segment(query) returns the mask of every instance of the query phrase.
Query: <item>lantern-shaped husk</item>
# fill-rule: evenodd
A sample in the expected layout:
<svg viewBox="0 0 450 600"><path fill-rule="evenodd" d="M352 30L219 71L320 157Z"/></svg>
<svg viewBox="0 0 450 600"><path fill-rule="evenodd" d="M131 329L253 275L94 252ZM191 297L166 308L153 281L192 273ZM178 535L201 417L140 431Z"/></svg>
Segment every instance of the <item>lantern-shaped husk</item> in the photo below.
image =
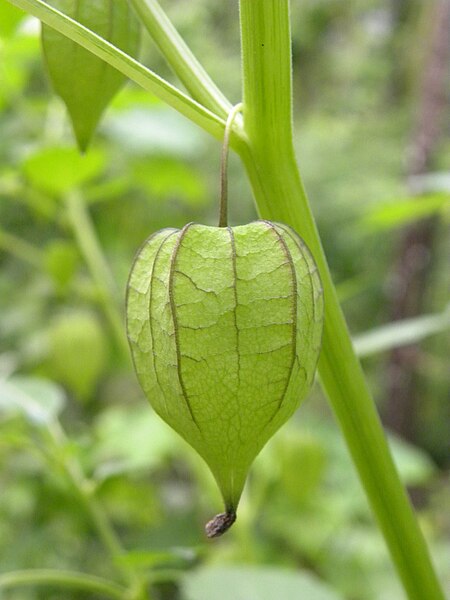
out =
<svg viewBox="0 0 450 600"><path fill-rule="evenodd" d="M320 348L323 318L323 297L317 267L302 239L286 225L264 221L257 221L244 226L219 228L190 223L181 230L163 229L149 238L138 253L129 280L127 304L127 326L136 372L147 397L157 413L195 448L208 464L221 490L228 516L235 514L249 467L257 454L272 435L294 412L312 384Z"/></svg>

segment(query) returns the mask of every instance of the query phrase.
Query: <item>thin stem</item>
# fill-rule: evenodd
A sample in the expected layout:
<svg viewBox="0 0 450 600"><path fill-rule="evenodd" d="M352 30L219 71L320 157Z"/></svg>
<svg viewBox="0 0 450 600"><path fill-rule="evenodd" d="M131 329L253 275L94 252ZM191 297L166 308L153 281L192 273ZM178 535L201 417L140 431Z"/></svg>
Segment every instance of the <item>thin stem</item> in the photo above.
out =
<svg viewBox="0 0 450 600"><path fill-rule="evenodd" d="M240 0L244 91L244 122L250 145L242 147L240 153L249 174L260 213L264 218L281 221L291 225L302 235L315 257L322 278L325 300L325 319L323 343L319 367L321 381L343 433L373 511L377 518L405 589L411 600L442 600L443 596L422 534L405 491L400 481L386 442L382 427L358 360L353 349L348 330L338 301L314 219L298 172L292 144L290 23L288 0L266 0L262 3L251 0Z"/></svg>
<svg viewBox="0 0 450 600"><path fill-rule="evenodd" d="M69 219L76 239L92 278L97 286L101 302L120 351L128 358L129 353L126 341L122 319L119 309L119 297L118 290L99 241L95 229L83 198L78 191L72 190L65 198Z"/></svg>
<svg viewBox="0 0 450 600"><path fill-rule="evenodd" d="M96 594L101 594L117 600L123 600L126 594L126 588L105 579L83 573L62 570L40 569L30 570L16 571L0 575L0 590L21 587L52 586L83 590Z"/></svg>
<svg viewBox="0 0 450 600"><path fill-rule="evenodd" d="M143 598L141 578L132 567L122 563L118 560L125 552L104 509L98 502L93 493L93 486L86 478L80 465L74 457L67 453L68 440L66 434L59 421L55 420L49 424L47 430L55 447L55 456L72 485L79 499L82 506L96 529L103 544L110 556L114 566L120 573L123 579L130 587L132 593L130 597L138 599Z"/></svg>
<svg viewBox="0 0 450 600"><path fill-rule="evenodd" d="M159 49L162 55L194 99L212 112L223 118L227 116L232 106L204 69L173 25L159 3L155 0L132 0L135 9L148 32Z"/></svg>
<svg viewBox="0 0 450 600"><path fill-rule="evenodd" d="M242 111L243 104L239 103L230 110L226 123L221 158L220 185L220 206L219 227L228 227L228 177L227 173L228 167L228 159L231 133L235 119L239 112Z"/></svg>
<svg viewBox="0 0 450 600"><path fill-rule="evenodd" d="M79 44L115 68L140 86L149 91L218 139L222 139L225 124L224 120L173 86L136 60L76 21L65 15L42 0L7 0L12 4L22 9Z"/></svg>
<svg viewBox="0 0 450 600"><path fill-rule="evenodd" d="M40 249L32 245L18 237L5 231L0 229L0 248L18 258L37 268L42 268L43 264L43 255Z"/></svg>

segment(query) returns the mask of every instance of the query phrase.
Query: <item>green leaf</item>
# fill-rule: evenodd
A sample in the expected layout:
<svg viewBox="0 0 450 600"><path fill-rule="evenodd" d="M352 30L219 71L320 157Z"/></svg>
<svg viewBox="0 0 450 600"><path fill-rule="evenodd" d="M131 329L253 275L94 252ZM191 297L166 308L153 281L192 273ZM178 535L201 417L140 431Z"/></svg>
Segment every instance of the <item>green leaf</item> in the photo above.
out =
<svg viewBox="0 0 450 600"><path fill-rule="evenodd" d="M206 187L201 174L190 168L184 163L172 158L156 158L152 160L148 160L136 164L134 170L133 182L137 183L143 186L150 195L160 201L171 201L176 200L195 207L205 203L206 197Z"/></svg>
<svg viewBox="0 0 450 600"><path fill-rule="evenodd" d="M182 581L182 600L245 600L273 600L277 598L285 600L344 600L341 596L315 577L304 571L291 571L283 569L252 567L206 567L187 575Z"/></svg>
<svg viewBox="0 0 450 600"><path fill-rule="evenodd" d="M194 564L198 558L196 553L190 548L175 548L168 551L142 551L128 552L120 556L118 560L121 564L149 569L173 569L186 570Z"/></svg>
<svg viewBox="0 0 450 600"><path fill-rule="evenodd" d="M158 232L146 242L137 257L130 276L127 303L128 334L137 374L144 391L158 414L195 448L208 464L221 490L228 515L235 514L249 467L266 442L294 412L312 384L320 348L323 313L323 298L316 266L304 243L292 230L282 225L261 221L234 228L217 228L191 224L180 231L168 229Z"/></svg>
<svg viewBox="0 0 450 600"><path fill-rule="evenodd" d="M0 43L0 109L5 104L15 105L16 98L22 98L23 91L28 82L31 72L31 65L34 64L36 53L38 46L38 40L32 35L25 32L13 36L5 43ZM11 134L4 131L2 138L2 143L10 142ZM17 140L17 135L12 136Z"/></svg>
<svg viewBox="0 0 450 600"><path fill-rule="evenodd" d="M424 451L417 447L404 441L400 438L394 436L390 436L389 441L392 453L398 470L405 484L409 486L425 486L437 472L437 470L432 460Z"/></svg>
<svg viewBox="0 0 450 600"><path fill-rule="evenodd" d="M168 456L172 455L177 446L174 433L153 413L144 406L138 408L134 407L121 408L115 407L103 412L96 422L95 431L96 435L95 458L94 462L100 466L96 470L96 477L100 479L126 472L134 472L140 470L150 470L160 466Z"/></svg>
<svg viewBox="0 0 450 600"><path fill-rule="evenodd" d="M166 108L157 106L151 110L147 107L130 109L113 115L108 124L107 134L117 143L126 148L130 153L147 157L151 154L176 156L182 158L188 158L203 148L203 138L201 133L193 124Z"/></svg>
<svg viewBox="0 0 450 600"><path fill-rule="evenodd" d="M284 493L298 506L305 502L318 487L324 475L327 460L325 450L318 438L296 430L287 432L278 439L274 447L275 454L280 470L280 482Z"/></svg>
<svg viewBox="0 0 450 600"><path fill-rule="evenodd" d="M42 43L50 77L56 93L63 99L69 112L80 150L85 151L89 144L104 110L125 81L125 77L106 63L50 27L42 26ZM139 24L132 11L127 0L60 0L51 0L51 5L96 33L128 54L134 55L138 51L139 39Z"/></svg>
<svg viewBox="0 0 450 600"><path fill-rule="evenodd" d="M98 150L93 150L81 156L74 148L50 147L38 151L27 159L23 165L24 174L33 186L46 193L57 196L63 195L72 189L80 186L98 176L103 171L105 160L104 154Z"/></svg>
<svg viewBox="0 0 450 600"><path fill-rule="evenodd" d="M21 10L12 5L7 2L1 2L0 7L0 37L7 37L11 36L14 32L18 24L23 18L26 14Z"/></svg>

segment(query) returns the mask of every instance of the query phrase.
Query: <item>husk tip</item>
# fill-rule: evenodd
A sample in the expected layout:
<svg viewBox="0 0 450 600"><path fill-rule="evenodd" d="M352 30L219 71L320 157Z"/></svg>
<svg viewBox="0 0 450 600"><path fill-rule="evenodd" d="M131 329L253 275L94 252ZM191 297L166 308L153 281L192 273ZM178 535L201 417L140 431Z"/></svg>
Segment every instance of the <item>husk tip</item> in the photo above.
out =
<svg viewBox="0 0 450 600"><path fill-rule="evenodd" d="M225 533L233 524L236 520L236 514L235 510L231 509L224 512L218 514L205 525L205 530L207 537L211 539L214 538L219 537Z"/></svg>

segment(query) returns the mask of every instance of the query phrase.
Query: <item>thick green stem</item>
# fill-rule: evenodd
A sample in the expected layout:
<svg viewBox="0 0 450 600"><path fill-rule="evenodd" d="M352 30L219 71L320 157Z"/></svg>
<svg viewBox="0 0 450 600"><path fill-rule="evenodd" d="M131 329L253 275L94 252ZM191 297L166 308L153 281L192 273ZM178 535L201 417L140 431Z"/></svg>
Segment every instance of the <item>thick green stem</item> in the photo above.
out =
<svg viewBox="0 0 450 600"><path fill-rule="evenodd" d="M114 279L104 255L88 211L83 198L79 192L75 190L69 193L65 199L70 222L76 239L90 273L97 287L101 303L120 351L128 358L129 352L122 319L119 309L119 295Z"/></svg>
<svg viewBox="0 0 450 600"><path fill-rule="evenodd" d="M443 600L443 595L433 568L424 539L391 457L379 418L353 347L337 297L312 213L297 168L292 142L291 85L291 60L289 6L288 0L240 0L244 93L244 123L249 142L240 152L250 177L260 213L265 218L288 223L302 235L316 259L322 278L325 302L325 319L323 345L319 366L321 381L344 435L373 511L377 518L408 597L412 600Z"/></svg>
<svg viewBox="0 0 450 600"><path fill-rule="evenodd" d="M144 25L165 59L194 99L212 112L225 119L232 106L204 69L176 30L159 4L156 0L132 0L135 9Z"/></svg>
<svg viewBox="0 0 450 600"><path fill-rule="evenodd" d="M88 593L105 596L119 600L123 600L126 594L126 588L104 579L82 573L60 570L40 569L32 570L16 571L0 575L0 590L21 587L34 587L43 586L83 590Z"/></svg>
<svg viewBox="0 0 450 600"><path fill-rule="evenodd" d="M218 139L222 139L225 122L217 115L210 111L154 73L143 65L90 30L52 7L43 0L7 0L12 4L26 11L82 46L118 70L130 79L162 100Z"/></svg>

